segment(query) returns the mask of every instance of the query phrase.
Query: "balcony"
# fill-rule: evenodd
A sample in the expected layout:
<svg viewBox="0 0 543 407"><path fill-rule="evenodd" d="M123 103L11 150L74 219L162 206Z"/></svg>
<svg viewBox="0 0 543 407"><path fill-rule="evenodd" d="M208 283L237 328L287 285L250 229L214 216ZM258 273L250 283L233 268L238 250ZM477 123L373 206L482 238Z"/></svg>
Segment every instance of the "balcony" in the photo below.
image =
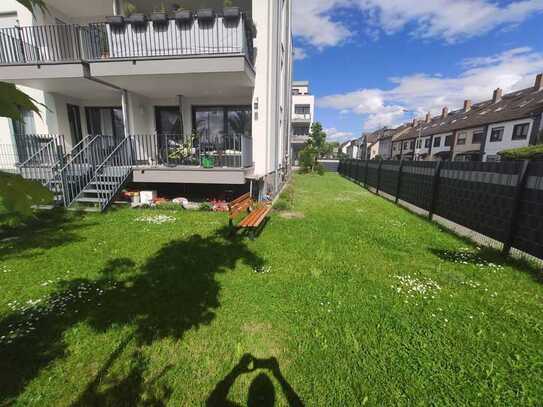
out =
<svg viewBox="0 0 543 407"><path fill-rule="evenodd" d="M124 24L117 26L106 23L96 23L85 25L57 25L18 27L0 29L0 65L42 64L86 62L125 59L131 60L136 59L174 57L187 57L217 55L243 55L253 65L253 52L252 35L246 18L243 14L241 18L232 20L219 17L205 22L194 19L189 22L183 23L170 19L159 25L149 21L142 25Z"/></svg>
<svg viewBox="0 0 543 407"><path fill-rule="evenodd" d="M295 123L310 123L311 121L311 114L309 113L295 113L292 117L292 122Z"/></svg>

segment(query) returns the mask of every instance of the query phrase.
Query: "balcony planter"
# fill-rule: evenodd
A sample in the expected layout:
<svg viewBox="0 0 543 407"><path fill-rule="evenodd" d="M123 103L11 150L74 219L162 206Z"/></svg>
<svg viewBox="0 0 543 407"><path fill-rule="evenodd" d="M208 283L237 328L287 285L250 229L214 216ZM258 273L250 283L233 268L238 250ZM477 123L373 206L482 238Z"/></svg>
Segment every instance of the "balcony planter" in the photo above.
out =
<svg viewBox="0 0 543 407"><path fill-rule="evenodd" d="M191 10L180 10L175 13L175 20L180 23L185 24L187 24L192 21L193 16Z"/></svg>
<svg viewBox="0 0 543 407"><path fill-rule="evenodd" d="M215 165L214 159L213 157L205 156L204 155L201 159L201 164L204 169L209 169L214 168L214 163Z"/></svg>
<svg viewBox="0 0 543 407"><path fill-rule="evenodd" d="M239 19L241 13L240 8L241 7L224 7L223 10L223 17L228 20L235 20Z"/></svg>
<svg viewBox="0 0 543 407"><path fill-rule="evenodd" d="M156 11L152 13L150 17L151 21L155 24L161 25L165 24L168 20L168 17L166 12L160 11Z"/></svg>
<svg viewBox="0 0 543 407"><path fill-rule="evenodd" d="M106 23L114 27L120 27L124 26L125 21L123 16L110 16L106 17Z"/></svg>
<svg viewBox="0 0 543 407"><path fill-rule="evenodd" d="M198 9L197 15L198 19L204 21L210 21L214 19L215 18L215 14L213 9L200 9L199 11Z"/></svg>
<svg viewBox="0 0 543 407"><path fill-rule="evenodd" d="M125 20L133 25L137 26L141 26L146 24L147 20L146 16L142 13L135 13L131 15Z"/></svg>

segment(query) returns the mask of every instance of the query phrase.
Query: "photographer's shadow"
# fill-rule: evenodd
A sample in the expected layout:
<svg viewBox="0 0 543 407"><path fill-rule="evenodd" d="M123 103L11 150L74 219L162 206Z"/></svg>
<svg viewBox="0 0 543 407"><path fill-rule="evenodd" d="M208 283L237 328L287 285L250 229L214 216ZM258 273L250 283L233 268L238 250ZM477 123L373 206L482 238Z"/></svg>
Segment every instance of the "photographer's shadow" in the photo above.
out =
<svg viewBox="0 0 543 407"><path fill-rule="evenodd" d="M246 353L240 360L238 364L219 382L209 396L206 402L206 406L211 407L223 406L240 407L242 405L228 400L228 394L238 377L244 374L253 372L260 369L269 371L278 382L287 401L289 406L303 406L302 401L281 373L277 359L273 357L268 359L258 359ZM249 388L248 399L247 406L271 407L275 405L276 395L274 385L267 373L263 372L253 379Z"/></svg>

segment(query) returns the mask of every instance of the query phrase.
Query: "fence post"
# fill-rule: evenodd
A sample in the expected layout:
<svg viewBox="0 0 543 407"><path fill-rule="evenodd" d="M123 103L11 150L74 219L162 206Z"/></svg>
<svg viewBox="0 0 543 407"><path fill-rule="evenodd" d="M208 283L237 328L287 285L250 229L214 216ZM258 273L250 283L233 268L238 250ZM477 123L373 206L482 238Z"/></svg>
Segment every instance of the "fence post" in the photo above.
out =
<svg viewBox="0 0 543 407"><path fill-rule="evenodd" d="M440 180L440 176L442 165L442 161L437 161L437 163L434 171L434 175L432 189L432 197L428 215L430 220L432 220L435 211L435 207L437 203L439 184Z"/></svg>
<svg viewBox="0 0 543 407"><path fill-rule="evenodd" d="M404 161L403 158L400 162L400 164L398 170L398 177L397 182L395 199L395 203L398 204L402 178Z"/></svg>
<svg viewBox="0 0 543 407"><path fill-rule="evenodd" d="M369 160L366 160L365 163L366 163L365 170L364 187L365 188L367 189L368 170L369 166Z"/></svg>
<svg viewBox="0 0 543 407"><path fill-rule="evenodd" d="M358 184L360 185L361 181L361 174L360 174L362 166L362 162L361 160L357 160L357 166L356 179Z"/></svg>
<svg viewBox="0 0 543 407"><path fill-rule="evenodd" d="M378 196L380 191L381 175L381 169L383 164L383 160L380 160L379 165L377 171L377 180L376 193Z"/></svg>
<svg viewBox="0 0 543 407"><path fill-rule="evenodd" d="M526 185L528 169L530 164L530 160L525 160L522 165L520 171L518 175L518 179L517 184L515 188L513 200L513 204L511 216L508 228L507 233L502 252L504 256L507 256L510 252L512 246L514 235L516 232L517 227L517 223L520 207L521 202L522 194Z"/></svg>

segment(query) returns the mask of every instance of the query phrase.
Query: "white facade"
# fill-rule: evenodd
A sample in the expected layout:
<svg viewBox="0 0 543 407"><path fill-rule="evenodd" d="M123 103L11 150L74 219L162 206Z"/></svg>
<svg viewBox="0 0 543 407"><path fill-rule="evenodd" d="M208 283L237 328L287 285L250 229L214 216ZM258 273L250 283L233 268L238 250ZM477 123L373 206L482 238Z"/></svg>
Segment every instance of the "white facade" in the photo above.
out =
<svg viewBox="0 0 543 407"><path fill-rule="evenodd" d="M437 134L432 137L432 143L430 156L428 158L431 160L443 160L447 159L447 153L450 155L453 139L453 132L447 133Z"/></svg>
<svg viewBox="0 0 543 407"><path fill-rule="evenodd" d="M292 84L292 105L291 112L292 116L291 139L291 155L293 164L298 165L298 156L299 152L303 147L304 143L308 140L311 128L315 121L315 98L310 91L310 86L308 81L294 81Z"/></svg>
<svg viewBox="0 0 543 407"><path fill-rule="evenodd" d="M531 135L534 123L533 119L527 118L529 119L524 119L500 123L496 123L489 126L486 134L485 151L484 149L483 161L494 161L499 160L498 152L513 148L524 147L529 145ZM516 126L522 126L525 125L528 129L525 138L521 138L513 139L513 133Z"/></svg>
<svg viewBox="0 0 543 407"><path fill-rule="evenodd" d="M108 54L104 55L101 36L99 46L103 52L93 58L67 58L75 45L68 40L70 50L55 51L53 44L31 44L26 46L32 55L60 56L60 60L49 63L38 64L28 60L4 63L0 53L0 80L12 83L47 107L41 108L41 117L34 115L33 133L64 135L68 149L88 133L87 108L114 108L123 112L124 134L155 134L160 131L156 112L164 107L179 108L183 134L190 134L197 125L194 120L197 109L208 109L214 114L229 115L230 109L242 107L250 112L251 120L250 128L252 164L251 169L244 169L248 179L260 180L263 192L275 192L279 187L282 177L287 170L291 131L292 90L292 0L240 0L235 2L254 24L256 36L252 40L256 54L253 61L250 40L242 21L236 26L227 30L221 26L230 27L222 17L217 16L212 29L205 27L195 17L190 31L198 36L200 51L190 49L194 44L158 48L153 42L139 42L137 55L115 54L115 44L126 38L137 42L137 30L127 25L119 35L108 26ZM34 16L14 0L3 0L0 5L0 27L10 27L15 23L22 27L39 27L52 24L56 33L68 31L61 24L88 24L102 21L120 8L115 0L88 1L84 0L45 0L49 13L44 14L37 10ZM13 144L14 131L10 120L0 117L0 144ZM148 15L164 3L158 0L136 0L138 10ZM77 137L73 133L73 123L69 119L69 105L78 106L81 134ZM227 51L215 53L205 42L204 30L215 29L213 46ZM183 1L183 6L196 12L202 5L198 0ZM211 0L205 4L220 13L223 1ZM180 39L184 38L181 31L172 19L168 27ZM149 22L146 30L159 38L162 34ZM107 132L113 125L102 117L102 131ZM230 43L236 43L238 48L230 49ZM224 110L218 113L212 110L216 107ZM223 133L228 131L226 118Z"/></svg>

